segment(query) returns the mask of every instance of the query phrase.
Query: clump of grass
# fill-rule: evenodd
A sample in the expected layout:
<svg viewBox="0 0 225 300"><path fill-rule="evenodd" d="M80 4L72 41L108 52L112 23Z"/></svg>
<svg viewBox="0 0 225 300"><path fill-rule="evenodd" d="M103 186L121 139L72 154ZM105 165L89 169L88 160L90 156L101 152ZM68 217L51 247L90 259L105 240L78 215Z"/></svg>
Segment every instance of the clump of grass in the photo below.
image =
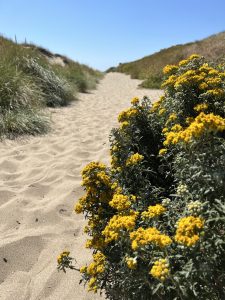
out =
<svg viewBox="0 0 225 300"><path fill-rule="evenodd" d="M5 137L12 138L20 134L32 134L43 133L47 131L49 126L48 117L42 113L42 103L43 101L41 92L37 85L31 81L31 79L18 69L15 65L5 61L1 61L0 64L0 138Z"/></svg>
<svg viewBox="0 0 225 300"><path fill-rule="evenodd" d="M74 99L74 95L75 91L70 86L63 78L59 78L51 69L46 68L39 64L37 59L31 58L30 59L26 58L24 61L24 68L25 72L32 76L34 81L40 88L45 101L46 105L50 107L65 106L69 104Z"/></svg>
<svg viewBox="0 0 225 300"><path fill-rule="evenodd" d="M158 75L149 75L146 80L143 81L140 86L144 88L160 89L161 87L162 81L162 77L164 77L160 74Z"/></svg>

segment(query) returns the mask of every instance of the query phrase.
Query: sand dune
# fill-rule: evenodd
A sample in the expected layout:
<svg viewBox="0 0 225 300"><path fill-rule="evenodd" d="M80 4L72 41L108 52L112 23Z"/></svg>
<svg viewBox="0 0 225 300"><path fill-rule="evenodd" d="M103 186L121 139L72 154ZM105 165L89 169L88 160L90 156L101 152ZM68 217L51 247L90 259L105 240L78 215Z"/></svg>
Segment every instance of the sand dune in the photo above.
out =
<svg viewBox="0 0 225 300"><path fill-rule="evenodd" d="M30 300L54 299L58 300L87 299L103 299L98 296L87 292L82 285L79 285L80 276L78 272L70 271L66 274L56 271L56 256L65 249L70 250L72 256L76 258L79 265L83 265L89 260L90 252L84 248L85 236L82 231L85 222L82 216L78 216L73 213L73 205L82 194L80 170L90 161L97 160L107 163L109 162L109 147L108 138L111 128L117 126L117 116L120 111L129 106L130 99L135 96L147 95L153 99L157 99L162 92L155 90L146 90L136 88L140 81L132 80L128 76L117 73L108 73L100 83L97 90L87 94L79 94L80 100L74 103L69 107L51 110L53 125L53 131L46 136L23 138L13 141L6 140L0 144L0 235L0 300Z"/></svg>

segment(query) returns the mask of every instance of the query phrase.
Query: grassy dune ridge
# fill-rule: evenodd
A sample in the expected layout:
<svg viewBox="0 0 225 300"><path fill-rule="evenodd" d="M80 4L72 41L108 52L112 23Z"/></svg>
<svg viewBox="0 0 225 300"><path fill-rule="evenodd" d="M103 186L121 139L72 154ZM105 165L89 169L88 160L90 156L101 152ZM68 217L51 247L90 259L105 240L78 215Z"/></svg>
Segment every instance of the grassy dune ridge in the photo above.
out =
<svg viewBox="0 0 225 300"><path fill-rule="evenodd" d="M204 56L208 60L217 63L221 63L225 61L225 31L218 34L209 37L202 40L180 45L173 46L165 49L163 49L158 52L138 60L132 62L124 63L119 64L119 66L110 68L108 71L115 71L130 74L132 78L144 80L141 86L147 88L160 88L163 78L162 70L165 65L170 64L177 64L179 61L184 59L194 53Z"/></svg>
<svg viewBox="0 0 225 300"><path fill-rule="evenodd" d="M81 64L61 55L52 53L48 50L31 44L19 44L0 36L0 138L4 137L13 138L18 135L23 134L30 134L45 133L48 129L50 125L48 114L43 109L46 107L56 107L68 105L72 101L76 99L76 92L86 92L91 89L94 89L98 81L102 76L101 72Z"/></svg>

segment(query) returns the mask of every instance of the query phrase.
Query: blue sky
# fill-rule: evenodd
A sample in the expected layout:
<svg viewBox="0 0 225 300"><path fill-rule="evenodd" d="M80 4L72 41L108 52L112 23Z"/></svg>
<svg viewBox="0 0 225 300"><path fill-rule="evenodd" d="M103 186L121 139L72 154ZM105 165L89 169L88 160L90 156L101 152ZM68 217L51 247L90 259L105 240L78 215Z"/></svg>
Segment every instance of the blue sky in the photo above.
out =
<svg viewBox="0 0 225 300"><path fill-rule="evenodd" d="M73 59L99 69L104 70L121 62L131 61L137 59L173 45L194 41L225 30L225 0L219 0L103 0L0 0L0 33L7 37L12 38L16 35L18 41L26 40L45 47L54 52L67 55Z"/></svg>

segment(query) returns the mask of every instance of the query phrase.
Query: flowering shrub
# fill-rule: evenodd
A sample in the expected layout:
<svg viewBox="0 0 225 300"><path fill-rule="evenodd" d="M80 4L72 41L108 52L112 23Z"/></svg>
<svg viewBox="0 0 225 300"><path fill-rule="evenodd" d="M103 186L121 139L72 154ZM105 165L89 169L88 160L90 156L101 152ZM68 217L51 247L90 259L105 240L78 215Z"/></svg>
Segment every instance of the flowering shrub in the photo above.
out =
<svg viewBox="0 0 225 300"><path fill-rule="evenodd" d="M82 280L88 283L90 291L104 290L107 299L144 299L212 299L217 300L225 298L225 258L224 254L225 246L224 236L225 205L224 201L225 195L225 144L224 140L225 120L224 102L225 98L225 74L222 67L211 66L201 57L193 55L186 60L180 62L178 66L168 66L164 68L165 79L164 83L165 93L154 105L146 96L141 100L137 98L132 99L130 108L119 115L120 128L112 130L111 141L111 166L107 167L100 163L93 162L86 166L82 173L86 193L75 206L76 213L84 213L89 222L84 231L91 237L86 246L93 249L93 262L86 266L81 267Z"/></svg>

